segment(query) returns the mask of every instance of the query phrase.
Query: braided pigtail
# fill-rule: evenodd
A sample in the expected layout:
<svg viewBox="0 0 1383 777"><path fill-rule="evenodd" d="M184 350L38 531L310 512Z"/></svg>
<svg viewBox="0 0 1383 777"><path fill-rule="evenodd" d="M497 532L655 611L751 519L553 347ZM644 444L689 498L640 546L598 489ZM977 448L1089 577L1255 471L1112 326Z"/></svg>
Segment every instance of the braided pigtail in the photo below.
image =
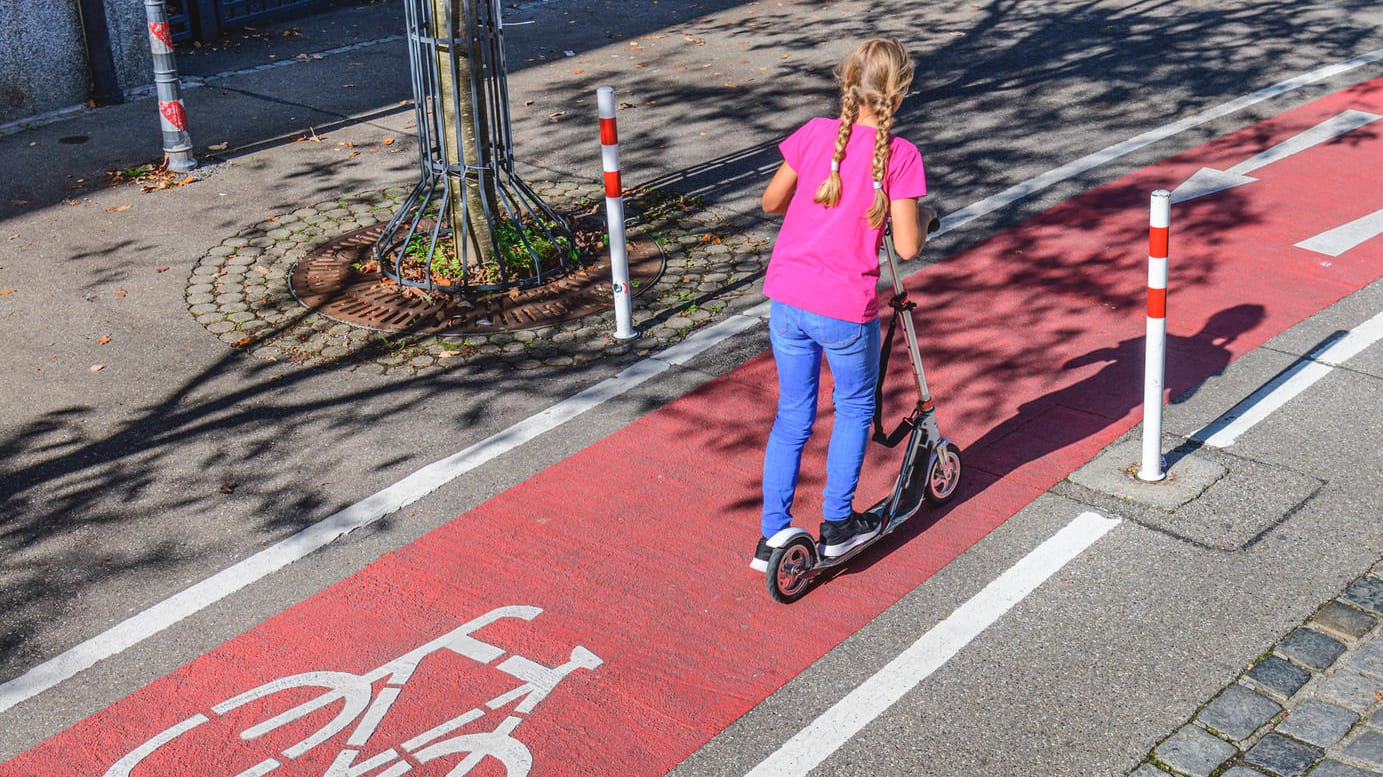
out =
<svg viewBox="0 0 1383 777"><path fill-rule="evenodd" d="M866 215L871 228L878 229L882 227L887 216L890 200L883 187L883 183L891 151L890 130L894 118L895 106L893 99L876 100L871 107L878 120L872 166L872 176L874 187L874 201Z"/></svg>
<svg viewBox="0 0 1383 777"><path fill-rule="evenodd" d="M839 170L853 126L859 112L859 100L849 88L843 90L841 101L841 121L835 144L829 176L822 182L815 194L813 201L826 207L835 207L840 201L842 186Z"/></svg>
<svg viewBox="0 0 1383 777"><path fill-rule="evenodd" d="M882 187L890 157L890 130L899 104L910 87L913 76L913 66L901 44L893 39L873 39L863 43L835 68L835 77L841 88L841 124L837 136L829 175L815 193L814 202L832 208L840 203L842 183L839 171L854 124L858 121L861 110L865 110L878 124L871 169L874 188L874 202L865 215L873 229L881 228L887 217L890 199Z"/></svg>

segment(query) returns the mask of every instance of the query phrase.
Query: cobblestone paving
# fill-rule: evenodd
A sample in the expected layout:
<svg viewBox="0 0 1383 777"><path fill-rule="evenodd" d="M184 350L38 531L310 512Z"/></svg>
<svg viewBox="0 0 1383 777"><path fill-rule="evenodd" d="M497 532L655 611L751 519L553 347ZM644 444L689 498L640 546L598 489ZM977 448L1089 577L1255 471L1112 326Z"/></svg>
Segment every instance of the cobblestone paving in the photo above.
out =
<svg viewBox="0 0 1383 777"><path fill-rule="evenodd" d="M228 347L243 350L257 358L306 366L336 365L352 370L405 375L480 361L524 369L579 365L607 356L648 353L684 339L689 332L757 303L768 252L766 238L727 235L722 220L696 202L668 192L639 192L627 199L632 228L657 241L667 258L664 272L652 288L635 290L632 321L642 336L630 341L615 341L613 310L540 328L451 336L419 336L378 332L333 320L303 307L288 286L294 264L326 241L391 219L409 190L402 186L341 197L273 217L222 241L196 262L188 281L186 301L190 314ZM599 184L539 181L529 183L558 212L604 200Z"/></svg>
<svg viewBox="0 0 1383 777"><path fill-rule="evenodd" d="M1304 624L1291 632L1205 705L1184 725L1157 746L1129 777L1255 777L1365 777L1383 774L1383 595L1383 561L1351 584L1340 596L1325 604Z"/></svg>

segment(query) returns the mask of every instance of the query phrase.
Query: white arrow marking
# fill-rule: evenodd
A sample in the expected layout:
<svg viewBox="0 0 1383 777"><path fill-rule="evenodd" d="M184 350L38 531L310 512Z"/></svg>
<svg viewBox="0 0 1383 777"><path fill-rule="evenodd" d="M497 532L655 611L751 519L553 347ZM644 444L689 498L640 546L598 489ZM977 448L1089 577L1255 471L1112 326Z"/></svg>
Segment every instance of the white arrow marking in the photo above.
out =
<svg viewBox="0 0 1383 777"><path fill-rule="evenodd" d="M1383 233L1383 208L1370 214L1297 243L1294 246L1332 257L1337 257L1352 248Z"/></svg>
<svg viewBox="0 0 1383 777"><path fill-rule="evenodd" d="M1334 139L1383 117L1361 111L1347 110L1283 142L1223 171L1203 167L1172 192L1171 202L1175 204L1240 186L1258 180L1247 175L1254 170Z"/></svg>

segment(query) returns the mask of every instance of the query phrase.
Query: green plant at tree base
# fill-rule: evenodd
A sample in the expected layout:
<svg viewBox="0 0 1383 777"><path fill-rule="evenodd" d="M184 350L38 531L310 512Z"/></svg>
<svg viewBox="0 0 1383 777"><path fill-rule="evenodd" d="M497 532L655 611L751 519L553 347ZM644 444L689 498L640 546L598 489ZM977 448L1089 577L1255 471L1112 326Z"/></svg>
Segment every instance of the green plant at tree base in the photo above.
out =
<svg viewBox="0 0 1383 777"><path fill-rule="evenodd" d="M439 239L432 253L430 269L434 280L444 280L456 285L467 283L479 285L491 285L530 277L535 274L535 254L538 261L544 263L557 258L565 251L568 260L575 261L578 257L578 251L551 237L556 225L541 226L530 219L525 219L522 227L512 219L505 219L493 228L492 233L498 245L497 259L470 263L464 267L453 239ZM421 266L427 263L431 236L424 233L412 236L403 250L403 257Z"/></svg>

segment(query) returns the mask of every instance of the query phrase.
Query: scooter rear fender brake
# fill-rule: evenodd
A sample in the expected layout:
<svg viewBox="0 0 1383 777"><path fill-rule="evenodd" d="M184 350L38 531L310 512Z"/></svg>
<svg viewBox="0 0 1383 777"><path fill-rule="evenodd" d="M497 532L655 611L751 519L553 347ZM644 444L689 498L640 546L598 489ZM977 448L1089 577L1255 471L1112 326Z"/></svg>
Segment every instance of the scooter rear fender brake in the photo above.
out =
<svg viewBox="0 0 1383 777"><path fill-rule="evenodd" d="M767 543L771 548L780 548L784 547L793 539L798 536L804 536L811 540L815 544L815 540L808 531L799 527L789 527L776 532L773 536L768 538Z"/></svg>

